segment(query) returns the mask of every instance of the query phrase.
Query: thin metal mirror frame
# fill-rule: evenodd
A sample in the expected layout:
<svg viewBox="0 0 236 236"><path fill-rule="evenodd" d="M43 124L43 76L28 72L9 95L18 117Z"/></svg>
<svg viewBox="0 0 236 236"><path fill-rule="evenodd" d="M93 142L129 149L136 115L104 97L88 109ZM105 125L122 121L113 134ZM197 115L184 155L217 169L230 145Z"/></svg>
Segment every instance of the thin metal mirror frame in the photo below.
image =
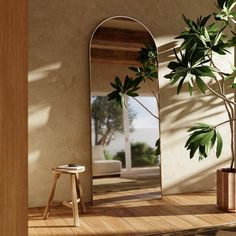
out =
<svg viewBox="0 0 236 236"><path fill-rule="evenodd" d="M115 15L117 16L114 16L107 18L99 23L94 30L90 38L88 51L89 55L89 84L90 94L89 98L90 110L90 120L91 118L91 108L92 110L91 103L91 70L92 66L91 59L91 46L94 35L99 27L103 25L106 22L113 19L120 18L125 18L133 21L136 22L146 29L147 31L151 36L156 47L157 51L157 56L158 54L158 48L154 37L150 30L141 22L138 20L128 16L119 15ZM159 132L160 144L161 142L161 127L160 104L159 84L159 72L158 67L157 65L158 81L157 80L158 94L159 104L158 106L159 120L158 124L159 128ZM92 197L91 195L92 203L93 205L93 179L92 174L93 170L92 163L92 138L91 134L92 130L91 129L90 136L91 136L90 141L90 155L91 175L91 191ZM161 163L162 159L160 154L160 165L159 163L160 169L160 180L161 198L160 198L161 200L163 195L162 192L162 167Z"/></svg>

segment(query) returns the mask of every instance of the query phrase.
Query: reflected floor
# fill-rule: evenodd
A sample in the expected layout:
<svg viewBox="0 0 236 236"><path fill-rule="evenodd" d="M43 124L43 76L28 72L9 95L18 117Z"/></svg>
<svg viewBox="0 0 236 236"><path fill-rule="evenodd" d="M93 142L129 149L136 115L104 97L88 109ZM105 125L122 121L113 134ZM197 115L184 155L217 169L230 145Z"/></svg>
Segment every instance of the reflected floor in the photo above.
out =
<svg viewBox="0 0 236 236"><path fill-rule="evenodd" d="M94 204L121 202L127 202L139 200L159 199L161 197L160 180L159 172L156 172L156 174L151 173L151 175L143 174L145 173L129 175L123 173L121 177L112 177L93 179L93 190Z"/></svg>

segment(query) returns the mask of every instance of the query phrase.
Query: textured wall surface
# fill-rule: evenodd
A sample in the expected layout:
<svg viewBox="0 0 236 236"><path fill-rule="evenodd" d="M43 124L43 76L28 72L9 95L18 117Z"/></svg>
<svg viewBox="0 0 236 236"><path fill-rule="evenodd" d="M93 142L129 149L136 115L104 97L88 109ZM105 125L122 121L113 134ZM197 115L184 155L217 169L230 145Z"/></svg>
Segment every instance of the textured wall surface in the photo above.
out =
<svg viewBox="0 0 236 236"><path fill-rule="evenodd" d="M214 10L213 0L151 0L147 1L139 0L69 0L52 0L48 1L33 0L29 2L29 202L30 206L37 206L45 204L51 184L52 177L50 169L56 165L71 162L78 162L86 166L86 173L81 176L87 202L92 200L91 187L90 107L89 56L88 52L90 36L99 23L109 17L117 15L123 15L132 17L144 23L152 33L159 48L160 58L160 80L162 151L162 172L163 188L165 193L211 189L214 185L214 173L216 168L227 160L229 152L225 150L225 157L217 161L212 157L205 161L189 160L188 154L183 147L186 140L186 129L201 118L201 122L209 117L213 123L225 118L221 107L213 108L210 107L218 102L214 97L206 96L205 101L197 96L192 99L185 92L177 97L174 87L170 86L163 76L166 72L166 65L171 56L169 48L175 44L174 36L183 30L184 24L182 18L182 13L191 18L196 18L199 14L204 15ZM70 198L68 179L62 178L56 194L56 199ZM225 135L229 132L224 128Z"/></svg>

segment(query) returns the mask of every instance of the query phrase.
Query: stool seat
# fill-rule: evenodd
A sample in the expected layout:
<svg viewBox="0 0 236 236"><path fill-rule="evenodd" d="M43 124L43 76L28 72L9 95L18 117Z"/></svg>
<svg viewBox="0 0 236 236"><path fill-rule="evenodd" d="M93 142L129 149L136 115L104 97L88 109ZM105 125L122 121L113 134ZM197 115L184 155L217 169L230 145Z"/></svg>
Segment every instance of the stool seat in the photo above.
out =
<svg viewBox="0 0 236 236"><path fill-rule="evenodd" d="M82 189L80 182L79 174L85 171L85 167L84 166L80 166L75 169L65 168L53 168L52 171L54 175L54 179L52 187L49 196L47 204L45 210L44 215L44 219L47 219L48 216L50 211L50 207L53 201L53 199L56 187L57 181L59 178L61 174L65 174L70 175L71 181L72 201L70 202L63 201L63 204L69 207L72 207L73 212L74 224L75 226L79 226L79 217L78 204L79 206L80 204L82 213L85 213L86 211L85 205L83 200L83 196Z"/></svg>
<svg viewBox="0 0 236 236"><path fill-rule="evenodd" d="M53 173L63 173L74 174L81 173L85 171L85 167L83 166L79 166L79 168L75 170L73 169L59 168L52 168Z"/></svg>

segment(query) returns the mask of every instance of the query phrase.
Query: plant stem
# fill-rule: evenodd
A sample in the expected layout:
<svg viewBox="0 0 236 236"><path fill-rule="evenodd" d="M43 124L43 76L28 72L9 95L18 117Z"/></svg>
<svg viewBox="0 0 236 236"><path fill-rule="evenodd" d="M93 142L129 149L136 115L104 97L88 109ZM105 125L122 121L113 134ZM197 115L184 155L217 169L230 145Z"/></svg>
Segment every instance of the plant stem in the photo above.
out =
<svg viewBox="0 0 236 236"><path fill-rule="evenodd" d="M146 106L142 104L139 100L134 97L132 97L135 101L139 103L145 110L155 118L159 120L159 117L158 117L152 113L149 109L145 107Z"/></svg>
<svg viewBox="0 0 236 236"><path fill-rule="evenodd" d="M218 73L221 78L221 84L215 77L214 79L217 84L219 89L219 93L222 97L220 98L224 97L224 103L229 119L230 120L226 121L230 123L231 144L231 153L232 157L231 160L230 169L232 170L234 166L235 155L234 144L235 139L234 136L234 122L232 121L236 120L234 118L234 110L231 103L229 101L226 97L225 92L225 79L223 74L219 72ZM214 63L212 57L212 53L210 57L211 61L211 64L218 70L219 70L215 64ZM220 125L225 123L227 122L222 122L224 123L218 124Z"/></svg>
<svg viewBox="0 0 236 236"><path fill-rule="evenodd" d="M234 105L236 105L236 103L230 100L224 96L214 90L206 83L205 84L210 91L218 97L225 101L226 101Z"/></svg>
<svg viewBox="0 0 236 236"><path fill-rule="evenodd" d="M158 105L159 107L159 101L158 97L156 93L152 88L150 84L150 82L151 81L147 80L148 86L150 90L155 98Z"/></svg>
<svg viewBox="0 0 236 236"><path fill-rule="evenodd" d="M231 141L231 153L232 157L230 167L231 170L233 167L235 158L234 143L234 130L233 121L235 120L232 106L230 105L232 104L230 104L225 101L224 101L226 109L228 114L230 125Z"/></svg>
<svg viewBox="0 0 236 236"><path fill-rule="evenodd" d="M152 88L150 84L150 82L151 81L147 80L148 86L154 97L155 97L158 108L159 111L160 108L160 104L159 99L157 94Z"/></svg>
<svg viewBox="0 0 236 236"><path fill-rule="evenodd" d="M228 120L225 121L218 124L214 126L216 128L222 125L231 121L235 121L236 119L235 117L234 119Z"/></svg>
<svg viewBox="0 0 236 236"><path fill-rule="evenodd" d="M231 149L232 157L231 162L230 169L233 169L234 165L235 156L234 147L234 138L233 133L234 135L233 130L233 122L231 119L230 123L231 137Z"/></svg>

